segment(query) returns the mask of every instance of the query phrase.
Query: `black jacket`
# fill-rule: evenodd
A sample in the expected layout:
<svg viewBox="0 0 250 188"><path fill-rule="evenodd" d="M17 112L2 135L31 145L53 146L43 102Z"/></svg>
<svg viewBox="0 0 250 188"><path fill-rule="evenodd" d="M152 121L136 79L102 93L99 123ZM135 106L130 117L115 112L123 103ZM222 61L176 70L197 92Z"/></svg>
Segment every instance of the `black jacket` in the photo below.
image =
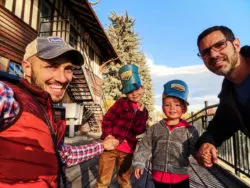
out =
<svg viewBox="0 0 250 188"><path fill-rule="evenodd" d="M236 92L234 88L234 84L228 80L224 79L222 86L221 94L219 94L220 102L215 115L213 119L209 124L207 129L199 139L197 143L197 148L199 148L203 143L207 142L211 143L216 146L220 146L223 142L229 138L236 132L240 130L245 133L250 138L250 108L241 105L238 101L236 96ZM241 54L246 57L250 57L250 46L246 46L241 49ZM250 107L250 99L248 102Z"/></svg>

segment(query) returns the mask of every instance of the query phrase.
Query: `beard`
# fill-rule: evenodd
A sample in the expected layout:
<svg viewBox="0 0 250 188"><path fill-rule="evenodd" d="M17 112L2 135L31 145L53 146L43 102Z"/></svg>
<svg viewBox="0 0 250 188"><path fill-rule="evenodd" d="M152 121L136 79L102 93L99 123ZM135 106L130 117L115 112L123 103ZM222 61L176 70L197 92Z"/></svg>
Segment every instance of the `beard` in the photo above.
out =
<svg viewBox="0 0 250 188"><path fill-rule="evenodd" d="M229 77L230 77L237 64L238 60L238 54L235 48L233 53L230 57L227 55L222 56L224 57L219 57L216 59L215 58L211 59L209 63L211 66L208 67L210 71L214 72L215 74L224 76ZM218 68L214 66L216 64L216 60L219 58L225 62L227 63L221 67Z"/></svg>
<svg viewBox="0 0 250 188"><path fill-rule="evenodd" d="M63 84L62 84L65 89L65 92L64 90L63 94L59 95L51 94L49 90L48 92L46 85L46 81L43 82L42 80L37 77L37 75L33 69L31 69L31 84L35 87L41 89L49 94L53 102L54 103L58 103L62 101L65 93L66 91L67 86L68 87L69 83ZM64 86L65 84L66 86Z"/></svg>
<svg viewBox="0 0 250 188"><path fill-rule="evenodd" d="M40 84L38 80L39 80L36 75L35 71L34 71L32 67L31 71L31 75L30 80L31 78L31 84L35 87L40 89L45 90L44 86L41 85L43 84Z"/></svg>
<svg viewBox="0 0 250 188"><path fill-rule="evenodd" d="M230 77L231 77L231 75L233 71L236 67L238 60L239 56L238 58L238 52L237 54L235 47L234 49L234 53L231 57L229 61L230 63L230 68L226 73L225 71L225 76Z"/></svg>

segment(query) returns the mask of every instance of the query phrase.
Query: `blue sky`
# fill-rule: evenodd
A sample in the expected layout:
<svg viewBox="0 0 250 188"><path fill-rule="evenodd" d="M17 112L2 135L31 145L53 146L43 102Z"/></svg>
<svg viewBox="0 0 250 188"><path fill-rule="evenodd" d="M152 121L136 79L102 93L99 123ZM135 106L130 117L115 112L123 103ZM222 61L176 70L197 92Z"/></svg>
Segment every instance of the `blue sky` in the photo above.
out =
<svg viewBox="0 0 250 188"><path fill-rule="evenodd" d="M232 29L236 37L240 39L242 46L247 44L250 45L250 0L211 0L207 1L195 0L160 0L156 1L142 0L103 0L93 8L105 29L110 23L108 17L113 10L120 15L128 11L128 15L136 20L135 31L141 39L141 49L146 55L151 70L151 74L155 96L156 105L159 107L162 104L160 99L164 83L172 79L182 79L188 83L190 90L189 100L190 102L190 108L193 112L204 106L204 100L207 100L209 104L214 104L218 102L217 96L220 90L222 78L211 73L207 70L200 59L196 56L197 52L196 40L199 33L210 26L219 25L225 25Z"/></svg>

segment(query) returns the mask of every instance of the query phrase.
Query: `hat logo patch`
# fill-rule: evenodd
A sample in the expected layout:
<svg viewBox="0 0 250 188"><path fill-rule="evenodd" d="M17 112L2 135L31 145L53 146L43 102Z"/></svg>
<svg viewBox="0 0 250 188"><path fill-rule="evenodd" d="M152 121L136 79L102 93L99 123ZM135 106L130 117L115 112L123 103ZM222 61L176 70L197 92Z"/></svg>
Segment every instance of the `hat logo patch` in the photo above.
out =
<svg viewBox="0 0 250 188"><path fill-rule="evenodd" d="M171 88L179 91L185 91L185 87L183 85L179 84L171 84Z"/></svg>
<svg viewBox="0 0 250 188"><path fill-rule="evenodd" d="M48 40L50 43L64 43L64 40L62 38L56 37L49 37Z"/></svg>
<svg viewBox="0 0 250 188"><path fill-rule="evenodd" d="M121 75L121 79L124 80L129 80L132 76L132 70L130 70L123 72Z"/></svg>

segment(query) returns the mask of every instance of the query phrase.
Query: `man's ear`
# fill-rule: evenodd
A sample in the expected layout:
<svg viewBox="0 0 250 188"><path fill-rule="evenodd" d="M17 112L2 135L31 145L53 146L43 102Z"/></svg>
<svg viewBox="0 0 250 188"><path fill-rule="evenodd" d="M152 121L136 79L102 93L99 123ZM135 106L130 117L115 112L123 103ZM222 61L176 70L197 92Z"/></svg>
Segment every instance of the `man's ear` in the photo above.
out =
<svg viewBox="0 0 250 188"><path fill-rule="evenodd" d="M238 52L240 52L241 47L240 46L240 40L237 38L235 38L233 42L233 44L235 48L237 51Z"/></svg>
<svg viewBox="0 0 250 188"><path fill-rule="evenodd" d="M30 77L31 77L31 62L29 61L23 60L22 63L22 65L25 76Z"/></svg>

